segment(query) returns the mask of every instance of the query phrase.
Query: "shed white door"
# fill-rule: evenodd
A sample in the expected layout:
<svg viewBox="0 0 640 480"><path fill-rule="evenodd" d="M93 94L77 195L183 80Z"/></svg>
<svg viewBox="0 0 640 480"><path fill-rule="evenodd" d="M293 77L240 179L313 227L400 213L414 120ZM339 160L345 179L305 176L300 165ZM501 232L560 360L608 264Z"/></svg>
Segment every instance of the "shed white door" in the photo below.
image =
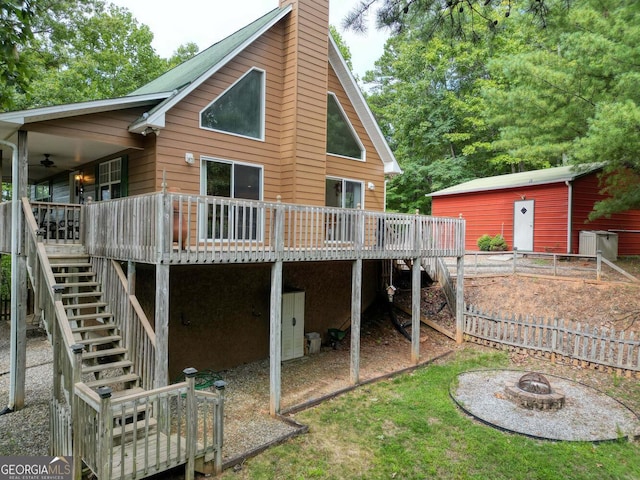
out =
<svg viewBox="0 0 640 480"><path fill-rule="evenodd" d="M283 361L304 356L304 312L305 294L302 290L301 292L293 292L283 293L282 298L282 322L281 345L281 360Z"/></svg>
<svg viewBox="0 0 640 480"><path fill-rule="evenodd" d="M514 222L513 243L513 247L523 251L533 251L534 227L534 200L523 200L514 202Z"/></svg>

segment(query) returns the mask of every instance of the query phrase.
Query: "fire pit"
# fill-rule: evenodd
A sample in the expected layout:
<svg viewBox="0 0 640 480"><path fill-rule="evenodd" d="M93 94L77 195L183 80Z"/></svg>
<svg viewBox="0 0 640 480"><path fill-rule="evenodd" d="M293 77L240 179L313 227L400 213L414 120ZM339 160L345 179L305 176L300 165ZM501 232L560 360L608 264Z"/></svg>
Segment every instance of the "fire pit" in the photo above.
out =
<svg viewBox="0 0 640 480"><path fill-rule="evenodd" d="M552 388L547 378L543 374L532 372L524 375L520 378L517 384L512 382L507 382L504 391L506 398L522 408L542 410L559 410L565 405L565 395L561 390Z"/></svg>
<svg viewBox="0 0 640 480"><path fill-rule="evenodd" d="M616 400L597 390L575 381L549 374L543 375L512 370L478 370L461 373L451 383L450 395L457 405L466 413L484 423L509 432L518 433L541 439L573 441L604 441L640 438L640 417ZM508 398L510 393L514 394L516 401Z"/></svg>

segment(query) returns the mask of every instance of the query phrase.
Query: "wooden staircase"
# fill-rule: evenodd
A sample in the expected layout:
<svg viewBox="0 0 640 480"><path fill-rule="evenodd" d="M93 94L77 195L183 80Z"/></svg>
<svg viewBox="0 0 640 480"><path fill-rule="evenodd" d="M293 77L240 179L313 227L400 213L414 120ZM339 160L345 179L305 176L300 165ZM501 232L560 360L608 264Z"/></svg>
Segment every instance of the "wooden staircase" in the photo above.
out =
<svg viewBox="0 0 640 480"><path fill-rule="evenodd" d="M81 377L86 386L96 391L101 387L110 387L114 399L145 391L139 385L140 377L135 372L122 336L109 305L104 299L101 283L97 279L88 255L84 253L76 246L62 247L58 245L48 255L49 261L61 298L75 343L83 346ZM113 430L113 447L129 442L143 430L155 429L156 420L147 414L145 406L141 405L134 409L130 409L114 419Z"/></svg>

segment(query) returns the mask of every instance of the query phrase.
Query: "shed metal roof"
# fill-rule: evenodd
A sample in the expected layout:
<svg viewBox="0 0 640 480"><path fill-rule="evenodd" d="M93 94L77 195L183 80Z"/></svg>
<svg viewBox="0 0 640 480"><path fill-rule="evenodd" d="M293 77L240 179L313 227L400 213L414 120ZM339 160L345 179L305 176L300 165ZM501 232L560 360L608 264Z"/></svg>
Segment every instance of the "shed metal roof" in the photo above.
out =
<svg viewBox="0 0 640 480"><path fill-rule="evenodd" d="M549 168L545 169L501 175L476 179L466 182L434 192L425 195L432 197L477 192L546 184L570 181L593 172L602 168L602 164L594 164L586 167L566 166Z"/></svg>

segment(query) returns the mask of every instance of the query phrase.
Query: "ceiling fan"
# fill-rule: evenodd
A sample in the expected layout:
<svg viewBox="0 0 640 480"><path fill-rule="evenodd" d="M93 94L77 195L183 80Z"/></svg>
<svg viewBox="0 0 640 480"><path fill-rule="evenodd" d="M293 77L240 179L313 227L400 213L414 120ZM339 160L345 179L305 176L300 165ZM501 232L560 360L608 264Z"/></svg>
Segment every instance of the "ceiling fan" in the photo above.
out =
<svg viewBox="0 0 640 480"><path fill-rule="evenodd" d="M55 165L53 161L49 159L50 154L44 154L45 158L42 160L40 162L41 165L46 168L49 168Z"/></svg>

